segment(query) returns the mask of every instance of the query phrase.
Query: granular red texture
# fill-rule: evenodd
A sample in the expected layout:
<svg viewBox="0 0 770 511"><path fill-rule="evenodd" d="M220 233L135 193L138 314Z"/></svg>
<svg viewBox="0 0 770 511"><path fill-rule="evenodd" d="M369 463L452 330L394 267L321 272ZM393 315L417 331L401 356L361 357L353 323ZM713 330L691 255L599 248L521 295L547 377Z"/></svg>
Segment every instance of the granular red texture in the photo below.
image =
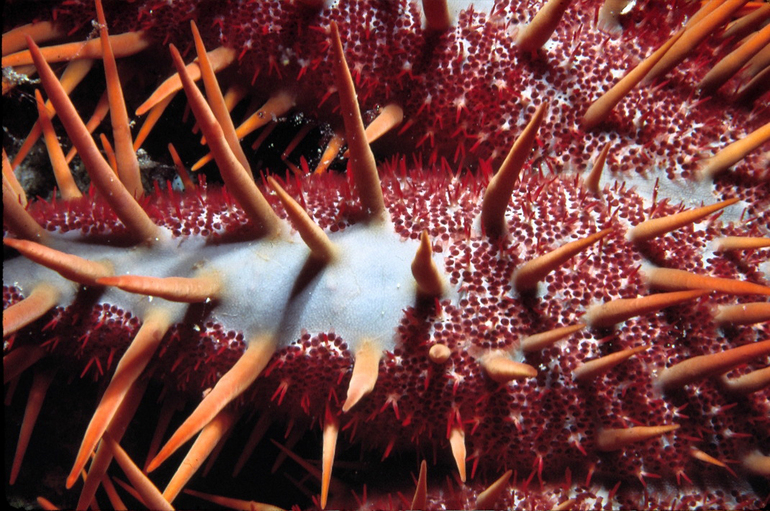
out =
<svg viewBox="0 0 770 511"><path fill-rule="evenodd" d="M639 2L623 20L623 36L615 37L595 29L596 2L574 2L543 53L537 56L520 54L514 43L516 31L536 12L538 6L505 1L497 2L491 14L466 10L459 14L455 28L439 35L425 35L416 8L403 1L385 5L343 0L333 7L317 12L298 3L286 6L284 2L137 2L106 10L112 33L141 28L162 44L175 43L185 55L193 52L187 23L196 20L210 49L222 44L238 49L238 81L248 81L257 101L263 101L280 90L295 92L303 122L337 125L334 77L326 64L329 48L327 37L330 21L338 22L363 110L374 111L393 101L404 108L404 124L398 128L398 151L417 150L434 163L445 157L455 167L491 159L499 162L538 104L548 100L551 109L540 131L544 163L554 169L583 171L607 141L612 141L613 172L646 174L664 172L669 178L692 177L699 158L761 126L767 114L767 100L737 107L730 100L733 84L714 97L698 98L693 88L716 60L734 47L713 36L658 86L635 88L602 128L585 133L578 121L589 104L616 82L618 78L666 40L697 6L686 2ZM84 0L65 3L54 12L64 24L86 27L80 34L88 36L94 5ZM763 173L762 159L755 154L736 167L737 176L759 179ZM317 161L320 152L308 156Z"/></svg>
<svg viewBox="0 0 770 511"><path fill-rule="evenodd" d="M279 452L264 439L232 490L222 488L257 416L270 417L272 439L313 460L320 455L319 425L328 409L338 417L341 429L334 474L351 488L333 491L333 506L408 509L419 459L429 462L429 508L473 508L477 494L509 468L515 472L496 507L551 508L573 498L578 509L760 508L768 497L767 480L749 473L739 462L752 451L770 455L770 396L768 388L743 397L727 393L717 377L664 394L655 383L657 373L683 360L769 339L769 324L718 327L712 320L716 305L768 300L764 297L712 293L688 303L628 320L611 329L585 329L522 359L539 371L537 377L500 385L486 375L479 361L490 350L515 348L524 336L579 322L590 305L649 294L642 276L645 263L768 285L769 250L713 252L712 241L721 236L768 236L770 196L762 152L751 155L718 181L708 203L738 197L743 201L725 213L638 245L625 240L627 230L647 219L680 212L679 200L657 198L658 188L637 191L618 181L608 183L600 199L584 188L580 175L608 140L614 142L610 167L617 178L649 173L678 185L693 174L699 158L759 127L768 116L767 98L736 106L725 94L699 104L692 87L722 48L712 40L662 85L635 89L601 128L585 134L577 122L588 104L683 22L696 6L640 3L623 19L624 31L616 40L594 28L594 3L576 1L542 55L519 55L513 43L516 25L530 20L538 5L521 8L499 1L491 14L463 11L450 32L426 38L414 6L345 1L320 12L278 2L134 3L107 14L112 33L143 27L157 40L190 48L187 20L196 19L212 48L217 42L242 48L237 80L253 80L259 101L279 88L293 88L305 123L338 125L332 75L327 64L327 25L337 20L363 108L372 112L392 100L404 107L405 119L395 145L380 148L399 155L381 165L383 194L395 233L406 241L427 230L454 295L406 307L394 329L398 343L381 360L376 389L348 413L341 413L354 358L351 342L334 331L310 331L278 351L257 383L235 403L243 422L218 463L224 472L210 492L282 505L313 506L313 501L293 490L270 488L280 476L265 474ZM64 377L97 381L101 388L140 324L133 312L86 298L54 311L6 341L6 349L43 344ZM214 320L200 324L191 318L204 317L209 304L191 307L190 320L172 327L150 367L166 405L185 397L193 403L235 363L245 346L244 333ZM214 185L183 193L159 190L140 201L152 219L179 239L235 232L247 221L226 190ZM514 190L506 215L509 237L490 241L475 224L490 174L541 101L551 104L537 147ZM106 243L120 239L121 224L97 196L76 201L36 202L29 209L45 229ZM326 232L339 233L360 222L361 209L343 174L287 182L287 188ZM609 227L612 233L547 276L535 296L521 296L512 289L510 275L520 265L561 245ZM680 424L676 432L607 453L595 447L601 429ZM590 382L575 382L571 373L585 361L644 344L650 348ZM450 429L464 430L469 472L467 485L441 477L455 472L447 440ZM59 20L77 29L91 13L90 3L66 2L55 11ZM86 411L68 442L78 442L93 407L94 389L82 399L70 390L64 396ZM34 490L63 505L75 496L58 494L64 483L55 479ZM144 414L130 428L152 431L159 412L146 397ZM445 344L453 354L444 366L431 362L427 353L434 344ZM4 309L22 298L11 276L4 280ZM767 366L767 355L727 373L731 379ZM139 433L126 441L140 464L148 446ZM692 458L694 447L728 464L728 470ZM53 434L41 423L31 441ZM68 452L60 463L66 473L74 455ZM159 472L152 477L161 487L169 476ZM297 483L317 495L313 481ZM270 204L283 216L281 205L271 195ZM200 506L179 497L178 506Z"/></svg>
<svg viewBox="0 0 770 511"><path fill-rule="evenodd" d="M403 237L415 237L425 226L445 257L445 273L459 293L459 300L442 300L437 308L421 306L407 310L398 328L399 346L384 359L375 391L354 410L340 417L345 432L356 443L381 452L416 449L420 457L429 457L432 449L446 450L446 430L454 425L463 425L471 464L487 473L512 468L535 489L542 484L562 484L567 470L577 482L590 476L623 481L619 493L634 492L639 480L660 476L670 482L683 474L696 480L715 471L689 457L689 446L706 447L716 458L731 460L756 447L765 448L769 428L767 390L738 400L724 393L716 382L706 382L664 397L653 384L652 373L686 358L767 338L767 326L718 328L712 324L710 308L719 302L734 303L735 297L715 296L628 321L613 330L588 330L524 359L539 370L538 378L502 386L486 378L478 364L479 353L514 346L526 335L577 322L590 304L647 294L637 270L645 255L624 239L625 227L638 221L643 201L631 192L607 189L604 202L591 197L574 178L544 181L533 174L525 177L514 193L508 225L513 238L525 241L493 243L467 235L479 210L480 189L470 186L450 200L447 195L451 176L413 169L408 183L385 172L383 188L393 222ZM278 352L258 386L242 401L252 407L312 424L328 405L338 409L349 378L351 357L344 340L332 333L310 333ZM98 305L84 319L75 307L39 320L49 348L56 357L80 359L84 374L99 379L108 372L137 327L137 320L122 310ZM168 334L157 359L156 375L169 389L192 390L209 387L231 366L242 348L242 335L208 323L201 332L181 324ZM522 262L574 238L610 226L617 232L546 278L542 297L527 299L512 292L508 275ZM674 423L682 426L670 442L656 440L611 453L596 452L593 439L598 428ZM174 194L157 196L151 214L162 225L177 226L176 208L207 213L220 210L221 193L204 190L181 201ZM706 271L701 261L704 242L723 229L719 221L697 229L685 228L677 232L679 257L670 258L668 266ZM652 348L586 385L573 382L571 372L583 362L618 350L647 344ZM304 191L309 210L321 223L331 209L326 203L334 190L345 196L345 184L339 177L310 180ZM721 276L763 282L762 275L742 269L725 257L715 253L710 264ZM430 363L427 350L435 343L446 344L454 353L445 367ZM14 344L41 342L34 326L13 339ZM44 226L58 223L40 202L33 210ZM746 494L721 501L752 507L758 503ZM539 187L531 212L521 206L530 192ZM424 225L408 221L420 204ZM739 375L762 366L758 362L733 373ZM649 243L664 251L668 239ZM564 498L551 493L552 505ZM766 264L767 255L753 254ZM655 505L669 503L656 497Z"/></svg>

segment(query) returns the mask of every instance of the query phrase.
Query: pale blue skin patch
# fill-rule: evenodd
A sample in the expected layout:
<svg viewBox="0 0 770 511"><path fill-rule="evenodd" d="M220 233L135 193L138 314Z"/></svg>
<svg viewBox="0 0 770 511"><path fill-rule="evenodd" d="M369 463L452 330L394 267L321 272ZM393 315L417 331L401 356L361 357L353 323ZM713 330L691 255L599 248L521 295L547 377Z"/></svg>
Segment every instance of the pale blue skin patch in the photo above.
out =
<svg viewBox="0 0 770 511"><path fill-rule="evenodd" d="M403 317L403 310L417 303L416 283L410 269L419 244L418 240L404 239L395 233L389 221L353 225L341 231L327 234L337 250L335 259L325 265L312 259L308 248L296 233L246 242L207 244L205 237L196 235L172 238L164 228L158 242L151 246L117 247L82 242L76 233L52 234L50 246L63 252L96 261L110 261L117 275L142 275L158 277L193 277L200 274L215 273L222 281L222 293L206 320L221 324L225 329L243 332L246 339L267 335L274 337L278 346L286 346L300 338L304 332L334 332L348 343L354 352L360 340L372 340L385 350L393 350L396 345L396 330ZM41 281L58 287L62 294L59 305L66 306L74 300L78 286L52 271L21 256L4 262L3 284L19 288L25 295ZM182 321L188 305L126 292L108 286L99 300L130 312L141 319L151 307L163 307L170 311L175 322ZM443 258L434 253L434 260L439 269L444 267ZM449 298L456 297L451 290Z"/></svg>

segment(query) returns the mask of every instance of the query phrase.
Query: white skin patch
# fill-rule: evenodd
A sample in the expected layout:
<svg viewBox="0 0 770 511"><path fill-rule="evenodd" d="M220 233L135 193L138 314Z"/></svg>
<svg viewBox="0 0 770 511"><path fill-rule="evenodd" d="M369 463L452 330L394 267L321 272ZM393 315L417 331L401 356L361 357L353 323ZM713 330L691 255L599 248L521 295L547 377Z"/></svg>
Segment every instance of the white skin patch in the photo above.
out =
<svg viewBox="0 0 770 511"><path fill-rule="evenodd" d="M335 332L355 349L360 339L371 339L387 350L395 349L395 330L401 320L404 309L416 303L416 285L411 272L411 264L419 244L416 240L402 240L388 221L380 224L358 224L328 235L339 251L336 259L324 266L309 258L310 252L297 234L248 242L207 245L205 238L198 236L162 239L152 247L117 248L74 240L72 235L53 237L52 248L91 260L108 260L114 265L116 275L142 275L158 277L194 277L200 272L214 272L221 278L223 292L210 317L201 318L200 322L213 321L230 330L244 332L246 338L264 334L275 336L279 346L285 346L300 338L303 330L313 332ZM21 257L4 262L4 285L17 287L26 294L38 283L44 281L61 288L63 296L60 304L64 306L72 302L77 287L56 273ZM181 321L188 306L126 292L108 287L99 301L120 307L142 319L149 306L170 308L177 321ZM434 255L438 268L444 267L441 257Z"/></svg>

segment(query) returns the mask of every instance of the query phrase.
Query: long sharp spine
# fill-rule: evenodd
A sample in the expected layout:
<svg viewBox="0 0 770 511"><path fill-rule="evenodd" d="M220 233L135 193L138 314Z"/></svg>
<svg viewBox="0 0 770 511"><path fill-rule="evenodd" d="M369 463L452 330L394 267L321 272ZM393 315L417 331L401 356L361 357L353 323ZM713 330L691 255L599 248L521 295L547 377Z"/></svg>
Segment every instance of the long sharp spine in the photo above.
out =
<svg viewBox="0 0 770 511"><path fill-rule="evenodd" d="M766 355L770 353L770 340L747 344L721 352L705 355L696 356L680 362L668 368L663 369L658 376L656 382L664 391L674 390L699 380L724 373L737 366Z"/></svg>
<svg viewBox="0 0 770 511"><path fill-rule="evenodd" d="M770 321L770 302L754 302L750 303L744 303L733 305L729 305L719 306L717 312L714 317L714 321L719 324L750 325Z"/></svg>
<svg viewBox="0 0 770 511"><path fill-rule="evenodd" d="M584 363L573 371L573 379L576 381L584 382L595 378L608 371L625 360L640 352L647 350L650 346L639 346L641 347L627 349L596 359L591 360Z"/></svg>
<svg viewBox="0 0 770 511"><path fill-rule="evenodd" d="M652 426L641 426L622 429L602 429L597 433L596 442L597 449L601 451L612 451L619 450L630 444L643 441L661 436L667 433L677 430L680 426L676 424L672 425Z"/></svg>
<svg viewBox="0 0 770 511"><path fill-rule="evenodd" d="M26 240L20 240L8 238L4 238L3 243L16 250L29 259L39 264L57 272L69 280L88 286L97 286L97 279L113 275L113 269L110 263L93 261L59 251L38 243Z"/></svg>
<svg viewBox="0 0 770 511"><path fill-rule="evenodd" d="M576 255L583 251L612 232L612 229L606 229L579 240L567 243L548 253L529 261L514 271L512 278L513 284L516 290L521 293L529 293L535 290L539 281L543 279L547 275Z"/></svg>
<svg viewBox="0 0 770 511"><path fill-rule="evenodd" d="M424 510L427 504L427 464L425 460L423 460L420 466L420 470L415 492L410 509L415 510Z"/></svg>
<svg viewBox="0 0 770 511"><path fill-rule="evenodd" d="M718 89L740 70L748 61L766 45L770 42L770 24L756 33L747 41L717 63L703 78L697 86L706 93L713 93Z"/></svg>
<svg viewBox="0 0 770 511"><path fill-rule="evenodd" d="M122 182L130 194L135 197L140 197L144 194L138 160L135 152L124 98L116 63L109 36L101 0L96 0L97 17L100 27L100 35L109 102L118 173Z"/></svg>
<svg viewBox="0 0 770 511"><path fill-rule="evenodd" d="M447 31L452 25L452 20L446 0L422 0L423 12L425 16L425 27L428 32L437 33Z"/></svg>
<svg viewBox="0 0 770 511"><path fill-rule="evenodd" d="M350 170L367 217L371 219L382 220L386 214L382 192L375 160L372 152L367 141L353 81L345 59L338 28L336 23L332 23L331 28L335 75L340 99L340 107L345 127L346 137L349 146L350 156Z"/></svg>
<svg viewBox="0 0 770 511"><path fill-rule="evenodd" d="M713 178L740 161L747 155L763 144L770 140L770 121L768 123L741 139L723 148L715 155L705 161L700 170L702 176L706 178Z"/></svg>
<svg viewBox="0 0 770 511"><path fill-rule="evenodd" d="M196 409L178 429L147 467L148 472L155 470L158 466L211 421L226 405L247 389L262 372L275 351L275 342L272 338L264 337L258 337L250 340L248 348L235 364L217 383L201 402Z"/></svg>
<svg viewBox="0 0 770 511"><path fill-rule="evenodd" d="M70 200L83 196L76 185L60 144L54 130L49 113L45 106L40 92L36 88L35 95L39 119L49 157L54 173L55 178L63 199Z"/></svg>
<svg viewBox="0 0 770 511"><path fill-rule="evenodd" d="M201 74L210 106L217 120L223 131L224 136L232 152L247 172L252 173L250 166L239 140L235 128L213 68L195 22L191 20L191 28L193 33L198 60L198 64L201 70Z"/></svg>
<svg viewBox="0 0 770 511"><path fill-rule="evenodd" d="M547 347L564 338L585 328L586 324L582 322L574 325L556 328L555 329L531 335L521 340L520 345L521 349L526 353L538 351Z"/></svg>
<svg viewBox="0 0 770 511"><path fill-rule="evenodd" d="M722 379L722 385L728 392L737 395L745 395L760 391L770 386L770 366L753 371L737 378L729 379L723 376Z"/></svg>
<svg viewBox="0 0 770 511"><path fill-rule="evenodd" d="M40 50L43 58L50 63L103 58L102 46L100 40L93 39L86 41L81 41L53 46L48 46ZM152 43L151 38L146 36L145 31L136 31L110 36L110 41L113 48L115 57L119 58L131 56L150 47ZM2 67L12 67L33 64L35 59L31 50L23 50L2 58Z"/></svg>
<svg viewBox="0 0 770 511"><path fill-rule="evenodd" d="M191 107L201 129L206 136L209 145L220 169L221 174L230 192L252 221L257 235L260 236L275 235L281 231L283 223L267 202L252 178L238 161L226 141L220 126L208 105L187 71L178 51L174 46L170 45L173 60Z"/></svg>
<svg viewBox="0 0 770 511"><path fill-rule="evenodd" d="M765 286L751 282L701 275L677 269L655 267L644 270L644 278L649 286L657 289L674 290L700 290L717 291L723 293L735 295L761 295L770 296L770 287Z"/></svg>
<svg viewBox="0 0 770 511"><path fill-rule="evenodd" d="M591 171L585 179L586 188L597 197L601 198L602 194L600 186L603 171L607 157L611 148L611 143L607 142L595 161Z"/></svg>
<svg viewBox="0 0 770 511"><path fill-rule="evenodd" d="M165 100L168 96L177 92L183 88L181 79L178 72L164 81L136 111L137 116L143 115L160 103ZM221 46L207 53L209 59L215 72L225 68L231 64L236 60L237 54L236 50L225 46ZM186 68L192 80L197 82L201 77L201 69L197 62L191 62Z"/></svg>
<svg viewBox="0 0 770 511"><path fill-rule="evenodd" d="M640 83L648 73L664 56L669 49L677 42L685 30L680 30L658 49L628 73L608 91L591 104L582 119L583 129L590 130L597 126L607 119L616 105Z"/></svg>
<svg viewBox="0 0 770 511"><path fill-rule="evenodd" d="M290 196L280 185L274 177L270 176L267 179L269 184L283 205L292 224L298 232L303 240L310 249L313 256L323 262L329 262L333 260L337 251L335 246L328 237L328 236L312 219L299 203Z"/></svg>
<svg viewBox="0 0 770 511"><path fill-rule="evenodd" d="M633 317L657 311L664 308L684 303L704 295L709 291L695 290L693 291L680 291L654 294L637 298L619 299L592 306L587 311L584 317L585 321L589 326L599 328L608 328Z"/></svg>
<svg viewBox="0 0 770 511"><path fill-rule="evenodd" d="M521 170L529 155L538 131L547 110L547 103L543 103L538 108L524 130L514 143L509 153L496 174L491 180L484 194L482 204L481 225L486 235L493 238L503 236L506 232L505 212L512 195L513 190Z"/></svg>
<svg viewBox="0 0 770 511"><path fill-rule="evenodd" d="M4 148L2 150L2 173L4 182L7 180L10 193L9 198L14 196L18 198L18 201L22 207L26 207L28 202L26 194L15 175L10 161ZM3 194L4 198L6 194L4 190Z"/></svg>
<svg viewBox="0 0 770 511"><path fill-rule="evenodd" d="M132 387L146 367L150 362L160 342L171 324L170 317L165 311L158 309L149 312L142 326L122 357L110 382L88 426L72 469L67 479L67 488L71 488L75 483L94 449L111 422L121 404Z"/></svg>
<svg viewBox="0 0 770 511"><path fill-rule="evenodd" d="M746 237L728 236L714 239L715 248L720 251L737 250L748 250L766 248L770 247L770 238L764 237Z"/></svg>
<svg viewBox="0 0 770 511"><path fill-rule="evenodd" d="M636 243L647 241L699 220L726 207L736 203L738 198L730 199L711 205L689 210L663 217L647 220L637 225L628 231L627 237L631 241Z"/></svg>
<svg viewBox="0 0 770 511"><path fill-rule="evenodd" d="M157 239L160 230L124 186L113 178L113 173L109 165L104 159L69 98L35 43L29 39L28 43L41 80L70 138L84 162L93 183L118 217L128 229L137 242L152 243Z"/></svg>
<svg viewBox="0 0 770 511"><path fill-rule="evenodd" d="M742 461L743 468L752 473L766 478L770 478L770 456L764 455L757 451L755 451L745 456Z"/></svg>
<svg viewBox="0 0 770 511"><path fill-rule="evenodd" d="M105 434L104 440L112 451L116 460L136 489L141 495L144 502L149 508L169 511L173 511L173 507L164 499L161 493L149 479L141 471L122 448L109 434Z"/></svg>
<svg viewBox="0 0 770 511"><path fill-rule="evenodd" d="M339 421L327 406L323 430L322 467L322 486L320 502L320 508L325 509L328 499L334 458L335 456L336 446L339 430Z"/></svg>
<svg viewBox="0 0 770 511"><path fill-rule="evenodd" d="M177 470L162 493L164 499L171 503L175 500L179 493L198 470L217 445L225 436L235 423L238 414L228 409L224 409L208 424L203 428Z"/></svg>
<svg viewBox="0 0 770 511"><path fill-rule="evenodd" d="M16 449L14 456L9 479L10 485L14 484L18 476L25 453L28 446L32 431L36 422L48 389L56 372L56 368L47 367L45 368L36 367L27 403Z"/></svg>
<svg viewBox="0 0 770 511"><path fill-rule="evenodd" d="M49 238L47 233L30 214L20 202L21 196L15 192L5 174L3 174L3 220L10 230L18 236L24 239L46 243Z"/></svg>
<svg viewBox="0 0 770 511"><path fill-rule="evenodd" d="M688 26L683 35L666 53L662 59L652 68L645 78L645 83L650 83L658 78L662 77L684 60L693 50L697 46L719 27L729 20L733 13L745 4L748 0L728 0L721 5L700 19L695 23Z"/></svg>
<svg viewBox="0 0 770 511"><path fill-rule="evenodd" d="M221 281L216 275L203 275L191 278L183 277L154 277L129 275L110 277L104 277L97 280L98 285L113 286L128 292L153 296L176 302L191 303L197 303L218 298L221 292Z"/></svg>

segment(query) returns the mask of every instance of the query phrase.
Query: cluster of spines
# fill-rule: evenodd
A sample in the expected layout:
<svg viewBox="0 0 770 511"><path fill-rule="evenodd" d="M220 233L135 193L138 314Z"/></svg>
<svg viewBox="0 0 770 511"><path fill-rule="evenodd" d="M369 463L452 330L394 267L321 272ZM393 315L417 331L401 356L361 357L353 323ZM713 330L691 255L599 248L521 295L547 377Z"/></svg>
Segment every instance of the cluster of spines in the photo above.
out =
<svg viewBox="0 0 770 511"><path fill-rule="evenodd" d="M197 91L177 53L174 60L201 127L224 174L234 168L229 188L252 190L235 199L253 221L256 237L273 235L281 230L281 221L234 162L242 159L231 152L239 137L221 118L227 109L211 113L202 98L192 99ZM585 314L586 323L594 327L608 327L631 317L705 295L709 290L737 294L768 294L765 287L754 284L696 276L684 272L658 268L647 275L650 285L689 289L600 305ZM84 285L110 285L134 292L194 303L219 293L216 279L204 278L157 281L140 277L125 279L111 276L111 268L57 261L62 255L49 253L44 244L8 240L8 244L42 264L57 265L72 280ZM482 208L481 229L489 237L505 236L505 208L545 111L545 106L540 107L488 188ZM353 169L369 169L353 174L367 218L371 221L382 221L385 210L376 170L359 115L344 115ZM767 342L686 361L664 371L657 379L663 390L680 387L698 379L725 372L730 368L768 353ZM66 93L49 70L40 72L44 83L71 135L82 157L105 176L109 165L101 158L73 108L67 106ZM514 287L522 294L531 293L546 273L609 233L605 230L526 263L513 276ZM335 257L333 245L273 178L270 183L296 227L300 231L315 257L327 263ZM375 348L364 343L357 353L347 400L341 410L348 411L374 387L380 356ZM150 243L159 233L150 219L117 189L103 183L100 193L120 196L110 205L137 242ZM728 202L642 223L629 232L630 241L643 242L711 214ZM600 430L596 440L599 450L617 450L630 443L676 430L676 425ZM491 352L478 360L488 376L499 383L535 376L536 369L512 360L503 353ZM430 265L429 242L425 234L413 267L420 291L425 297L440 295L443 288L440 272ZM333 45L338 67L337 73L344 114L358 109L352 80L347 70L337 29L332 25ZM324 463L321 505L325 505L330 482L333 453L340 424L330 411L324 419ZM625 350L583 365L574 373L575 381L588 380L647 347ZM723 308L719 313L719 322L747 323L767 320L766 304L758 303L742 308ZM47 235L10 201L7 207L14 232L23 237L44 241ZM171 323L160 313L147 317L134 342L138 351L146 338L159 341ZM55 290L35 289L22 310L22 325L10 328L14 332L35 317L25 316L24 309L42 308L43 313L56 304ZM464 481L466 456L461 425L449 428L448 438ZM143 193L137 181L137 170L130 157L116 157L117 169L133 169L120 179L134 197ZM264 366L274 351L269 342L255 342L260 348L238 363L251 370ZM208 64L198 36L201 73L210 96L222 97L212 86L213 70ZM722 247L739 248L764 246L762 239L725 239ZM118 83L107 72L112 109L121 115L114 103L121 102ZM216 412L208 411L211 420L191 421L216 426L215 421L233 420L221 406ZM103 53L107 62L111 60L106 30L101 12ZM746 388L761 388L768 383L759 370ZM438 347L430 357L436 364L445 359L446 353ZM39 70L47 66L36 49L31 51ZM542 341L538 338L521 341L524 351ZM238 383L247 388L261 369L249 380L239 379ZM131 139L115 145L131 148ZM114 121L120 127L128 126L125 119ZM9 195L22 197L8 185ZM485 494L504 483L497 482ZM551 336L558 341L563 331ZM122 153L135 156L132 149ZM568 329L585 327L582 323ZM505 191L495 194L499 186ZM196 431L182 435L191 437ZM500 481L509 479L509 472Z"/></svg>
<svg viewBox="0 0 770 511"><path fill-rule="evenodd" d="M743 3L736 0L720 7L711 1L690 19L680 33L687 33L688 45L676 52L680 60L694 51L698 43L718 29L734 16ZM605 106L611 103L617 103L624 95L629 93L629 87L636 81L644 79L650 81L651 73L642 73L641 67L647 70L668 52L658 51L623 80L600 100L595 102L589 111L591 115L584 118L584 128L589 131L587 135L591 138L597 124L608 118L612 107ZM554 32L560 16L564 14L567 2L548 2L541 12L548 11L542 16L548 15L549 21L544 24L539 21L540 13L531 24L520 29L518 40L520 52L524 54L537 51ZM258 112L253 115L238 128L241 137L257 128L265 126L265 135L275 123L270 121L290 112L295 108L297 98L285 90L278 89L271 93L271 97ZM138 108L137 114L151 113L136 142L142 140L160 114L168 105L172 97L181 87L178 77L172 77L144 104ZM395 94L392 99L387 99L382 103L391 103L405 111L405 114L392 116L390 111L386 112L387 108L383 109L383 122L391 122L391 129L398 128L400 134L421 121L425 115L420 115L424 107L408 104L408 101ZM712 175L720 172L730 165L729 158L734 164L742 149L748 150L749 145L755 147L767 139L767 126L759 133L755 133L752 138L742 142L744 148L735 147L728 153L737 155L728 157L724 154L704 165L703 172ZM242 55L224 45L211 52L211 58L215 69L221 69L240 61ZM344 135L340 130L336 130L329 143L329 147L320 159L316 168L319 172L325 170L335 157L344 143ZM460 136L468 138L460 141L458 147L483 145L488 136L483 134L475 134L462 125L452 133L452 137ZM446 22L438 15L439 21L428 23L428 28L422 31L429 40L437 34L442 34L454 41L451 28L447 26L442 33L434 27L446 27ZM446 114L434 112L434 115L428 117L434 119L433 125L423 130L426 135L430 132L440 135L446 129L442 126L449 120L441 118ZM131 43L125 43L126 53L134 53L146 47L147 41L138 36L134 47ZM370 91L361 93L364 97L372 95L372 90L377 88L377 83L367 82L370 77L364 77L359 85ZM20 55L8 58L7 63L29 63L28 55ZM322 56L316 56L311 64L303 64L317 70ZM672 39L660 49L667 50L669 45L679 49L680 43ZM191 63L188 67L194 77L199 71L196 63ZM755 50L760 44L765 34L757 33L759 40L751 45ZM654 70L656 75L663 76L665 69L671 69L671 64L665 64L662 71ZM431 148L431 162L437 161L438 155L435 148ZM323 32L326 27L311 26L310 32ZM375 67L378 73L387 72L387 66L379 65ZM195 165L196 168L211 159L210 155ZM375 44L376 37L364 40L365 44ZM232 86L233 98L239 97L236 86ZM384 79L388 84L387 90L393 87L391 81L400 82L394 78L389 81ZM594 112L600 103L605 105L600 113ZM321 89L332 88L328 81L322 84ZM280 70L269 68L267 73L278 74ZM761 20L762 13L753 15L754 21ZM472 38L477 36L472 32L462 37ZM404 119L403 115L407 116L405 125L398 127ZM418 139L416 145L422 145L424 139ZM402 88L408 91L409 85L402 84ZM748 30L757 27L749 23ZM268 39L278 37L271 33ZM591 98L586 98L586 102L591 102ZM439 85L432 83L431 88ZM469 13L462 16L474 16ZM457 110L459 119L461 110ZM281 17L280 13L272 14ZM291 44L284 41L280 44ZM399 101L406 103L398 105ZM673 59L669 54L668 60ZM67 52L60 52L65 56ZM468 111L467 104L464 111ZM455 160L459 159L456 153ZM16 165L20 156L17 156ZM411 33L412 38L417 37ZM744 53L749 53L744 48ZM418 26L415 30L420 31ZM636 161L636 157L631 160Z"/></svg>

